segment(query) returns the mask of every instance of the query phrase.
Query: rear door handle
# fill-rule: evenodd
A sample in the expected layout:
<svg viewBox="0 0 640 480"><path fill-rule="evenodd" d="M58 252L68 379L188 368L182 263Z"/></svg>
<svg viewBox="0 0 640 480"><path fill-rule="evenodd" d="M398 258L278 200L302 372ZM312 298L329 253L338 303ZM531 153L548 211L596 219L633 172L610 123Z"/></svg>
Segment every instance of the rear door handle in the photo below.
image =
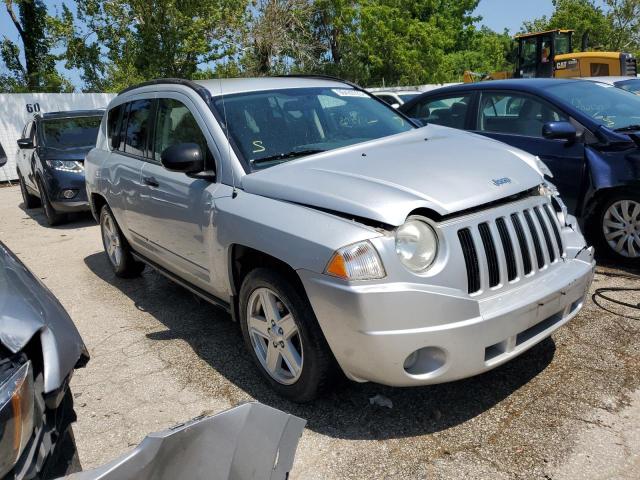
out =
<svg viewBox="0 0 640 480"><path fill-rule="evenodd" d="M144 183L149 186L154 187L159 187L159 184L155 177L143 177L143 183Z"/></svg>

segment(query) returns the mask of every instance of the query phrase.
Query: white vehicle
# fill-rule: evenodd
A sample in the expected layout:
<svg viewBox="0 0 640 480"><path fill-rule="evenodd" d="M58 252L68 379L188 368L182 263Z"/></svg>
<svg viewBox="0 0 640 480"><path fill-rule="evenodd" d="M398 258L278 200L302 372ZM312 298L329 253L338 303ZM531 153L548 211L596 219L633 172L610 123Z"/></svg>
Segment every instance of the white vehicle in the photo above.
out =
<svg viewBox="0 0 640 480"><path fill-rule="evenodd" d="M393 107L397 108L412 99L421 94L422 92L415 90L402 90L400 91L375 91L371 93Z"/></svg>
<svg viewBox="0 0 640 480"><path fill-rule="evenodd" d="M601 77L581 77L582 80L586 80L594 82L598 82L608 84L635 94L640 95L640 78L632 76L603 76Z"/></svg>

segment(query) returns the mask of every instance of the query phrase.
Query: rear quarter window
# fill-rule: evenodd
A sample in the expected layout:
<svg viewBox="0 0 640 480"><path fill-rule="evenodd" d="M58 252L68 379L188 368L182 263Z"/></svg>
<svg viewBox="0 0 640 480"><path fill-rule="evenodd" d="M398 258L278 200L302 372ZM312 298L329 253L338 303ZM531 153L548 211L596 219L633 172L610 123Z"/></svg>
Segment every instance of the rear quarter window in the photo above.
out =
<svg viewBox="0 0 640 480"><path fill-rule="evenodd" d="M109 110L107 118L107 136L109 141L109 145L112 145L111 141L113 137L117 134L118 122L119 122L123 105L119 105Z"/></svg>

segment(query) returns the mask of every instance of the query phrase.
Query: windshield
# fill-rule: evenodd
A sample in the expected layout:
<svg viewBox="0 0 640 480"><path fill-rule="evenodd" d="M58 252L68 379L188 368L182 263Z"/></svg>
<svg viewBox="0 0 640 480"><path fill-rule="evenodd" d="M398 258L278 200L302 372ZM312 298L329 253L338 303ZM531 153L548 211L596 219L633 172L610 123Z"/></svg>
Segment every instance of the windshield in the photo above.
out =
<svg viewBox="0 0 640 480"><path fill-rule="evenodd" d="M350 88L318 88L286 89L225 95L224 100L220 97L213 100L213 105L223 122L227 119L231 136L241 154L253 170L264 168L305 155L334 149L407 131L415 127L401 116L397 111L372 98L366 93Z"/></svg>
<svg viewBox="0 0 640 480"><path fill-rule="evenodd" d="M95 145L102 116L88 116L86 117L79 117L48 119L42 122L42 134L45 147L65 149L63 148L84 147Z"/></svg>
<svg viewBox="0 0 640 480"><path fill-rule="evenodd" d="M614 130L640 124L640 97L608 84L588 81L575 81L573 82L564 82L547 87L547 91L558 99L560 103L568 103L602 125Z"/></svg>
<svg viewBox="0 0 640 480"><path fill-rule="evenodd" d="M635 94L640 95L640 79L630 79L632 80L627 80L616 82L615 85L617 87Z"/></svg>
<svg viewBox="0 0 640 480"><path fill-rule="evenodd" d="M555 55L559 55L564 54L571 53L571 33L558 33L555 38Z"/></svg>

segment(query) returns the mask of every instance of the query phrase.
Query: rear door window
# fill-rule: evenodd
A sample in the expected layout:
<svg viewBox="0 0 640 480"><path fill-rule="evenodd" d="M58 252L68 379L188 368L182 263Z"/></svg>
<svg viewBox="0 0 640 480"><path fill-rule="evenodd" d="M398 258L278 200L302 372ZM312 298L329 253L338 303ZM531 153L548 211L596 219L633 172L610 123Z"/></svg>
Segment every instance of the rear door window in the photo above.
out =
<svg viewBox="0 0 640 480"><path fill-rule="evenodd" d="M124 138L124 152L133 155L142 157L146 156L149 134L151 127L151 115L152 99L144 99L131 102L128 112L128 118Z"/></svg>
<svg viewBox="0 0 640 480"><path fill-rule="evenodd" d="M123 109L124 105L118 105L110 110L107 115L107 136L109 140L109 144L111 147L113 137L118 133L117 130L119 123L120 119L120 115Z"/></svg>
<svg viewBox="0 0 640 480"><path fill-rule="evenodd" d="M470 105L471 94L462 95L458 94L454 96L425 99L414 104L410 110L406 112L410 117L418 119L424 122L431 123L454 128L464 129L469 103Z"/></svg>
<svg viewBox="0 0 640 480"><path fill-rule="evenodd" d="M520 93L496 92L483 92L480 99L477 126L478 131L520 135L534 137L542 137L542 128L545 123L555 121L567 121L568 119L563 113L545 101L537 97Z"/></svg>

